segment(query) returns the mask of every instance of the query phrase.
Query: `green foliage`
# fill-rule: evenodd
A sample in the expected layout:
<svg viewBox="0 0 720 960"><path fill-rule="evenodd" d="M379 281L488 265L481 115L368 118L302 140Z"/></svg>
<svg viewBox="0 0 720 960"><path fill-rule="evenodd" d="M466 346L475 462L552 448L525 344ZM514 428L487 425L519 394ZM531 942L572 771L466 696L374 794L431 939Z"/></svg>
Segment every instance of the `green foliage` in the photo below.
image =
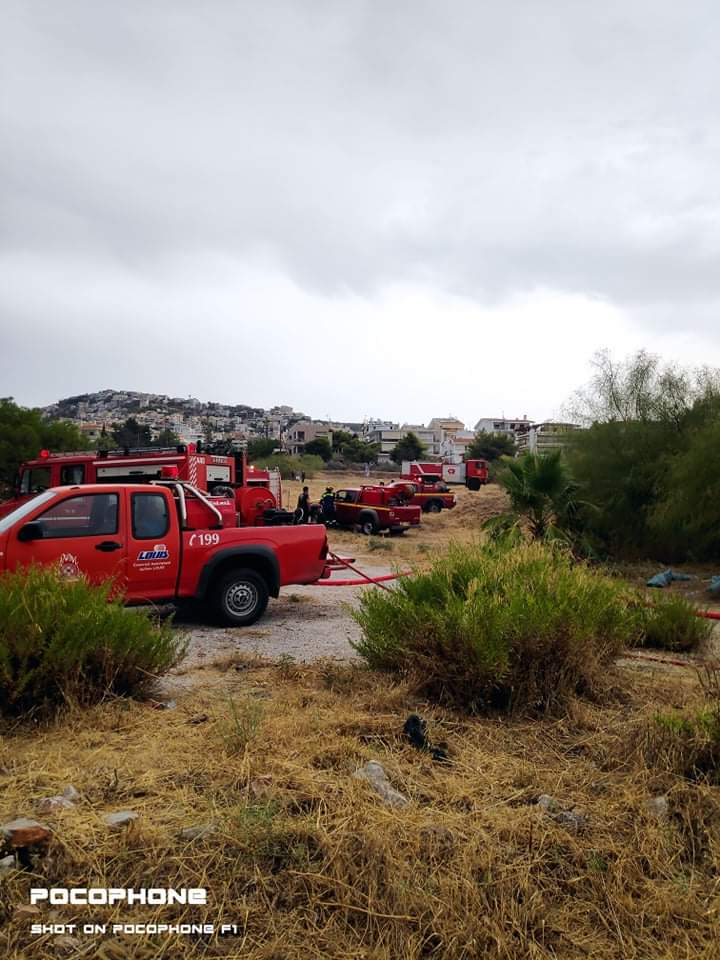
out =
<svg viewBox="0 0 720 960"><path fill-rule="evenodd" d="M660 364L658 359L641 351L623 364L615 364L604 354L596 360L596 374L588 388L576 397L575 416L592 423L589 429L572 433L566 454L584 497L598 508L586 520L587 530L602 551L618 556L655 558L664 562L687 559L720 560L720 456L718 452L720 404L720 385L717 372L684 370Z"/></svg>
<svg viewBox="0 0 720 960"><path fill-rule="evenodd" d="M83 579L67 581L49 567L35 567L28 570L3 574L0 578L0 714L15 715L30 711L46 712L66 702L86 704L98 701L108 694L126 695L143 693L153 684L154 678L174 666L185 653L184 644L167 624L154 624L146 611L127 611L119 598L110 599L112 585L92 586Z"/></svg>
<svg viewBox="0 0 720 960"><path fill-rule="evenodd" d="M115 445L120 448L127 447L135 448L140 447L148 447L152 445L152 439L149 425L139 423L134 417L130 417L121 425L113 425L112 439Z"/></svg>
<svg viewBox="0 0 720 960"><path fill-rule="evenodd" d="M390 455L393 461L400 463L403 461L411 461L419 459L425 454L425 446L415 433L410 431L395 446Z"/></svg>
<svg viewBox="0 0 720 960"><path fill-rule="evenodd" d="M380 444L376 443L370 443L362 440L357 437L353 437L342 444L341 451L344 460L355 463L374 463L377 459L378 454L380 450Z"/></svg>
<svg viewBox="0 0 720 960"><path fill-rule="evenodd" d="M332 437L332 445L333 451L340 451L344 444L348 443L354 439L357 439L356 435L348 431L342 430L333 430Z"/></svg>
<svg viewBox="0 0 720 960"><path fill-rule="evenodd" d="M515 452L515 444L513 438L504 433L497 433L481 431L476 434L474 439L467 448L466 455L467 459L484 459L490 462L497 460L504 456L513 456Z"/></svg>
<svg viewBox="0 0 720 960"><path fill-rule="evenodd" d="M257 459L271 457L278 445L277 440L270 438L258 438L249 441L247 447L247 456L249 461L254 463Z"/></svg>
<svg viewBox="0 0 720 960"><path fill-rule="evenodd" d="M296 457L284 454L273 454L275 455L258 458L256 465L271 469L279 469L283 479L291 479L294 474L298 475L303 471L307 479L312 479L315 474L323 469L324 464L321 457L305 455Z"/></svg>
<svg viewBox="0 0 720 960"><path fill-rule="evenodd" d="M39 410L20 407L10 398L2 398L0 402L0 483L11 484L14 480L20 465L23 461L36 458L41 449L49 449L55 452L83 449L86 444L82 435L75 425L67 421L45 419Z"/></svg>
<svg viewBox="0 0 720 960"><path fill-rule="evenodd" d="M541 539L554 532L566 534L576 531L579 525L579 504L577 498L577 485L572 478L561 451L557 451L544 455L529 453L518 459L507 461L505 470L499 475L499 483L507 491L510 501L512 518L525 523L533 539ZM508 518L493 518L492 526L508 526Z"/></svg>
<svg viewBox="0 0 720 960"><path fill-rule="evenodd" d="M526 543L513 549L503 544L487 547L454 545L425 572L400 580L393 591L366 591L354 615L364 634L356 649L371 667L413 676L424 696L475 712L495 708L511 711L561 709L571 697L580 694L594 695L601 689L608 666L624 647L637 641L640 631L636 603L621 584L574 561L567 551L539 543Z"/></svg>
<svg viewBox="0 0 720 960"><path fill-rule="evenodd" d="M720 422L714 418L709 422L690 431L684 451L668 460L662 486L663 493L648 510L648 525L652 538L663 546L665 554L672 558L720 559Z"/></svg>
<svg viewBox="0 0 720 960"><path fill-rule="evenodd" d="M158 436L152 443L153 446L162 447L167 447L176 446L181 442L179 437L173 430L166 428L159 432Z"/></svg>
<svg viewBox="0 0 720 960"><path fill-rule="evenodd" d="M652 604L642 609L642 622L643 628L642 643L649 647L677 651L687 651L694 650L710 637L713 629L712 622L697 616L696 607L682 596L670 593L666 595L660 595Z"/></svg>
<svg viewBox="0 0 720 960"><path fill-rule="evenodd" d="M327 438L320 437L308 442L304 446L304 453L308 455L313 455L321 457L323 461L328 462L332 457L332 446Z"/></svg>

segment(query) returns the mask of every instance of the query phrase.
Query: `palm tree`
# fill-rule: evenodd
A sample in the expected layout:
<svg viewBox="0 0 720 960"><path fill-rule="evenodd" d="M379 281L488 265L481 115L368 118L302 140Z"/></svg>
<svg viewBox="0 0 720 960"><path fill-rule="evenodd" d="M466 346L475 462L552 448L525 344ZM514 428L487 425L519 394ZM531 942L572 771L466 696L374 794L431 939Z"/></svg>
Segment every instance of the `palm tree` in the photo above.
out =
<svg viewBox="0 0 720 960"><path fill-rule="evenodd" d="M577 526L580 503L576 498L578 486L572 478L560 450L544 455L530 453L508 463L506 471L498 480L509 495L512 514L526 521L533 539L542 539L554 528L568 532Z"/></svg>

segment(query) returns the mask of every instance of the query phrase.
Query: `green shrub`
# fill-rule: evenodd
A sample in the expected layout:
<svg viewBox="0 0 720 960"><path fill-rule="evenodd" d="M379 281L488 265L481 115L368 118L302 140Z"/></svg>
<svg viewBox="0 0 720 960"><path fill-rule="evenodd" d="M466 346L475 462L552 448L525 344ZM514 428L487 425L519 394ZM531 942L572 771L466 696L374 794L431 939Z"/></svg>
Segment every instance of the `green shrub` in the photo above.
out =
<svg viewBox="0 0 720 960"><path fill-rule="evenodd" d="M574 694L594 695L601 690L607 667L625 646L635 642L640 634L637 604L624 586L574 561L566 550L536 542L513 547L501 543L490 546L454 546L434 563L430 571L399 580L393 591L367 591L354 615L364 634L356 649L371 667L399 672L414 678L420 691L432 699L476 712L496 707L505 710L557 710Z"/></svg>
<svg viewBox="0 0 720 960"><path fill-rule="evenodd" d="M695 649L711 635L713 627L712 622L697 616L695 606L683 597L676 594L668 594L657 598L652 604L643 609L642 620L643 629L641 643L646 646L674 651L689 651Z"/></svg>
<svg viewBox="0 0 720 960"><path fill-rule="evenodd" d="M321 457L313 455L291 456L287 454L276 454L271 456L261 457L254 461L255 466L273 469L280 469L281 479L291 479L294 473L299 476L301 472L305 473L307 479L312 479L317 472L324 469L324 463Z"/></svg>
<svg viewBox="0 0 720 960"><path fill-rule="evenodd" d="M146 611L127 611L119 598L110 599L112 583L92 587L85 579L70 581L62 579L49 567L35 567L24 571L7 573L0 577L0 714L15 715L31 711L46 712L56 706L70 702L87 704L101 700L108 693L122 695L142 693L152 686L156 676L165 672L180 660L186 648L168 624L154 624Z"/></svg>

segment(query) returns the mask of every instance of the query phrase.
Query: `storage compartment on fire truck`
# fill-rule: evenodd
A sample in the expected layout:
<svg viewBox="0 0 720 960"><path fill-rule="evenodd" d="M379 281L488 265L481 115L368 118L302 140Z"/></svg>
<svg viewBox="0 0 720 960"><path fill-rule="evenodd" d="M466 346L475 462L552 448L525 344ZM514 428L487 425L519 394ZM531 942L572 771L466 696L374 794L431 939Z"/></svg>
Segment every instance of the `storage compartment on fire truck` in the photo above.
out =
<svg viewBox="0 0 720 960"><path fill-rule="evenodd" d="M237 516L234 501L228 498L207 497L208 502L219 511L222 517L222 525L218 522L217 518L203 501L188 494L185 499L187 518L187 530L237 526Z"/></svg>

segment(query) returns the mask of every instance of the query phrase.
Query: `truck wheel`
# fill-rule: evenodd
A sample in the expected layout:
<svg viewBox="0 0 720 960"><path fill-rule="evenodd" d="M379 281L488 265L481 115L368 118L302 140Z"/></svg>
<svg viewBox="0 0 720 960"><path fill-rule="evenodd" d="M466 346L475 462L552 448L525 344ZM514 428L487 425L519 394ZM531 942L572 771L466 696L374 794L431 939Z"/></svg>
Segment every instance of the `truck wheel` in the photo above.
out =
<svg viewBox="0 0 720 960"><path fill-rule="evenodd" d="M214 587L211 597L211 603L215 613L222 623L229 626L247 626L257 621L266 609L269 595L267 584L261 575L251 569L236 568L223 575Z"/></svg>
<svg viewBox="0 0 720 960"><path fill-rule="evenodd" d="M474 491L478 491L481 485L479 479L473 478L467 481L467 486L469 490Z"/></svg>
<svg viewBox="0 0 720 960"><path fill-rule="evenodd" d="M439 501L430 501L427 505L427 512L437 514L441 512L442 508L442 503Z"/></svg>
<svg viewBox="0 0 720 960"><path fill-rule="evenodd" d="M367 536L372 535L377 533L379 528L376 518L370 514L367 514L360 517L360 532Z"/></svg>

